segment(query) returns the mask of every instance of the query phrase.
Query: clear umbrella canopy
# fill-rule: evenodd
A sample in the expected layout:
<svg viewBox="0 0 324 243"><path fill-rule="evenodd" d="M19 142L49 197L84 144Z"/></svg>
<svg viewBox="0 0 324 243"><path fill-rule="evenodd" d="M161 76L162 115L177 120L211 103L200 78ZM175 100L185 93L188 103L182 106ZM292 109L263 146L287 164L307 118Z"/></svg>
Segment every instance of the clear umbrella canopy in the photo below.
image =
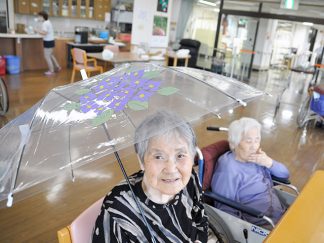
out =
<svg viewBox="0 0 324 243"><path fill-rule="evenodd" d="M168 110L173 110L190 122L194 122L206 115L212 113L219 113L223 109L238 106L263 94L264 93L240 82L215 74L200 70L187 68L170 68L158 66L151 64L126 64L105 73L73 84L58 87L52 90L39 102L26 112L9 123L0 130L0 201L7 199L9 195L17 193L61 173L65 170L69 170L98 159L104 156L128 147L134 144L134 131L138 124L148 115L161 109Z"/></svg>

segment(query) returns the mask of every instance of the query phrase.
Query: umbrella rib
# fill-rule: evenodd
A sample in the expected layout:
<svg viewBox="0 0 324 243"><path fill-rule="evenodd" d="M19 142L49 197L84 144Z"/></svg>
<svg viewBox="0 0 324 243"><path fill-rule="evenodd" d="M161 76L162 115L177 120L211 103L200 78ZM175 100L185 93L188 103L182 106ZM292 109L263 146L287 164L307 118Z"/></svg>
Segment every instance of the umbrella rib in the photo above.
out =
<svg viewBox="0 0 324 243"><path fill-rule="evenodd" d="M13 191L16 186L18 177L19 171L21 164L24 152L26 147L27 141L26 141L23 146L21 153L19 157L19 159L15 175L11 188L10 192L8 196L8 201L7 206L11 207L13 199ZM29 130L31 130L31 128L35 120L35 115L37 111L34 114L30 123ZM40 106L44 103L45 99L45 97L41 100Z"/></svg>
<svg viewBox="0 0 324 243"><path fill-rule="evenodd" d="M71 152L71 135L70 137L71 133L71 127L69 124L69 131L68 140L68 144L69 150L68 148L69 154L70 165L71 171L72 180L74 183L75 179L74 172L72 163Z"/></svg>
<svg viewBox="0 0 324 243"><path fill-rule="evenodd" d="M129 180L128 176L122 162L118 153L114 145L112 145L113 150L116 158L120 167L124 177L131 191L133 199L134 199L142 217L147 228L151 236L151 239L153 243L156 243L155 239L152 232L153 231L149 224L148 223L143 211L143 209L140 204L137 197L136 197L132 187ZM106 135L109 140L111 139L105 123L103 124L102 124Z"/></svg>

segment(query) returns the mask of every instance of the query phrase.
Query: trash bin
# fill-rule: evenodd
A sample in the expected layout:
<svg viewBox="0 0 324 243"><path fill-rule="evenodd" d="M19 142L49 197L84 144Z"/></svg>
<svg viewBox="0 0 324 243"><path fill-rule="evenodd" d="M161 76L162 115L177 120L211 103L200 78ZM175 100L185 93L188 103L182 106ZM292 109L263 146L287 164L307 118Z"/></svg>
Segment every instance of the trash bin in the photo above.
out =
<svg viewBox="0 0 324 243"><path fill-rule="evenodd" d="M0 75L5 75L6 71L6 61L4 56L0 56Z"/></svg>
<svg viewBox="0 0 324 243"><path fill-rule="evenodd" d="M10 74L18 74L20 71L20 58L19 56L7 55L6 57L5 55L6 61L6 65L7 73Z"/></svg>

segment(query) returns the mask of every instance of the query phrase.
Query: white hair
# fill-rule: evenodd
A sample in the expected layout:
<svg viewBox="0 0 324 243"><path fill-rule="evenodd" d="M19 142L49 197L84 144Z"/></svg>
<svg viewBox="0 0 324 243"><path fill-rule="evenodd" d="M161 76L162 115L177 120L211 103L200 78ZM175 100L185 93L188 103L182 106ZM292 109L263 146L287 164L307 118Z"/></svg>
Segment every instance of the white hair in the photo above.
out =
<svg viewBox="0 0 324 243"><path fill-rule="evenodd" d="M246 133L250 130L255 128L261 131L261 124L256 120L252 118L244 117L243 117L238 120L233 121L230 125L229 127L228 136L229 145L231 150L234 151L234 150L238 145L241 141L242 137L244 137Z"/></svg>
<svg viewBox="0 0 324 243"><path fill-rule="evenodd" d="M190 124L181 117L174 112L170 111L161 110L146 118L136 129L135 134L135 145L134 143L135 150L139 157L142 163L144 162L144 156L148 148L149 143L151 139L158 138L164 138L168 139L181 138L187 143L192 156L194 156L196 152L195 148L196 146L196 137L194 132Z"/></svg>

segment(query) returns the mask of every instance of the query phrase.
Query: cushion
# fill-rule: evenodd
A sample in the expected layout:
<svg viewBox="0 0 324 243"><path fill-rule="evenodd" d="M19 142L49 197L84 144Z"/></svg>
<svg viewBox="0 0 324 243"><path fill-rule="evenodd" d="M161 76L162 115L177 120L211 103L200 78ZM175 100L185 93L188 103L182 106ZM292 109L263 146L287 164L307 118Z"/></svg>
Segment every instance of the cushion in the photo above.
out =
<svg viewBox="0 0 324 243"><path fill-rule="evenodd" d="M213 172L218 159L221 155L230 150L228 141L226 140L222 140L215 143L209 145L201 149L204 159L204 170L203 181L202 190L206 190L210 189Z"/></svg>

